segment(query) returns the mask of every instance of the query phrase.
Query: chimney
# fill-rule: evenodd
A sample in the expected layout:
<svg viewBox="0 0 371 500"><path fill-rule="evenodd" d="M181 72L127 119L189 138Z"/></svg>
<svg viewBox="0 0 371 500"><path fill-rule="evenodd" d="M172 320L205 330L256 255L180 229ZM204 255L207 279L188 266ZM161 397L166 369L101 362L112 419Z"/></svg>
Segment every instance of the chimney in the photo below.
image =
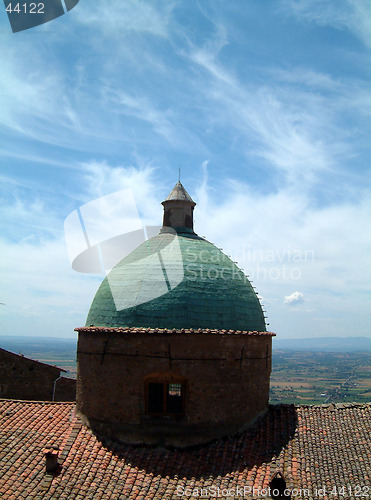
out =
<svg viewBox="0 0 371 500"><path fill-rule="evenodd" d="M46 467L46 471L47 473L51 473L55 471L57 469L58 465L58 458L59 450L58 446L54 445L48 447L44 449L44 454Z"/></svg>

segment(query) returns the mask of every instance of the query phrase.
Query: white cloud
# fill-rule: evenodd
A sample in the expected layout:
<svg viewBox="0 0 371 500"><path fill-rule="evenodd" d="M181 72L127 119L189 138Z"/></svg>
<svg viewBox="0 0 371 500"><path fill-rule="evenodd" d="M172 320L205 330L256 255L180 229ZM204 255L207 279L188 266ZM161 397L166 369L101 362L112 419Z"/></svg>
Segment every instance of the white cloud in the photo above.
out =
<svg viewBox="0 0 371 500"><path fill-rule="evenodd" d="M272 330L285 336L294 335L304 336L323 335L351 335L356 332L365 336L371 318L368 303L368 292L371 279L371 268L369 256L371 252L371 234L363 228L368 227L371 210L371 190L364 190L357 201L349 202L339 199L330 206L314 206L309 197L295 190L282 189L277 193L260 193L245 184L234 182L225 184L222 198L218 192L204 187L194 193L186 186L197 203L195 211L197 232L213 242L242 267L251 278L258 291L264 298L264 304ZM290 295L294 288L312 299L292 319L288 319L281 297ZM202 194L206 188L208 193L206 198Z"/></svg>
<svg viewBox="0 0 371 500"><path fill-rule="evenodd" d="M228 133L250 162L256 159L297 187L309 187L317 181L319 172L331 170L339 166L344 155L350 156L357 152L349 137L356 134L362 123L352 130L339 127L342 111L356 108L361 113L368 109L369 92L351 82L347 84L326 74L304 66L289 69L275 68L266 71L272 77L256 83L249 79L243 80L236 67L221 57L224 49L234 42L228 39L228 31L221 21L216 25L212 34L206 34L204 43L192 44L186 29L174 20L175 3L150 5L146 2L121 2L112 0L108 9L106 3L93 8L81 4L68 19L106 32L105 44L93 29L87 33L86 44L97 44L94 62L81 58L73 61L68 76L58 60L50 57L41 42L30 48L20 39L16 48L3 50L0 83L4 89L4 111L0 120L7 127L38 141L89 152L93 155L96 151L108 153L122 142L130 150L147 147L156 140L166 139L168 151L189 152L190 147L204 156L211 156L213 141L220 143ZM146 33L152 33L169 43L169 51L152 49L146 42ZM114 37L122 32L128 36L132 43ZM17 53L23 53L22 65L18 64ZM321 94L322 89L330 91L328 95ZM114 50L117 57L107 57ZM139 82L138 86L132 84L132 79Z"/></svg>
<svg viewBox="0 0 371 500"><path fill-rule="evenodd" d="M113 167L106 162L98 162L94 161L83 163L81 167L84 173L84 191L83 196L85 203L121 190L125 190L129 189L133 193L143 224L158 224L159 218L161 214L161 206L156 210L158 195L163 185L155 183L155 176L158 166L137 158L137 162L141 166L119 166Z"/></svg>
<svg viewBox="0 0 371 500"><path fill-rule="evenodd" d="M60 60L51 56L47 45L39 38L33 37L34 44L29 44L29 39L20 37L12 44L5 45L6 41L0 41L1 59L0 85L2 89L0 100L1 113L0 124L6 134L11 134L19 140L29 139L35 142L33 148L37 142L92 153L96 150L107 149L111 143L131 141L133 137L128 137L126 124L117 122L113 114L109 113L110 108L117 108L117 100L110 94L108 104L105 96L106 82L94 71L100 72L105 63L97 57L97 68L89 68L87 62L71 60L69 72L65 72ZM159 122L156 130L166 135L166 120L161 119L161 113L152 106L143 118L153 122ZM13 157L30 159L39 156L13 146L14 141L7 141L6 148L8 154ZM54 156L49 162L56 163ZM40 153L40 161L45 161ZM143 113L145 110L145 103L143 103Z"/></svg>
<svg viewBox="0 0 371 500"><path fill-rule="evenodd" d="M1 300L7 304L7 308L0 312L0 327L2 334L17 335L66 336L73 335L73 328L84 324L89 306L99 282L95 277L79 275L73 272L68 261L63 234L52 240L26 239L17 243L1 240L0 244L1 254L6 256L1 262L2 286Z"/></svg>
<svg viewBox="0 0 371 500"><path fill-rule="evenodd" d="M284 303L290 305L295 305L303 303L305 299L303 293L296 291L291 294L287 296L285 296L284 301Z"/></svg>
<svg viewBox="0 0 371 500"><path fill-rule="evenodd" d="M33 199L13 197L7 201L2 201L0 212L3 222L7 222L7 239L4 234L0 240L0 253L4 256L0 263L3 287L0 301L7 303L7 308L0 311L0 329L3 334L26 335L30 334L56 336L73 335L73 328L84 324L89 307L103 275L84 274L73 271L70 264L63 229L63 211L58 214L45 202L33 195ZM118 167L113 169L110 165L93 162L82 166L84 179L81 197L88 201L120 189L130 189L137 197L136 201L143 214L142 223L158 223L161 217L162 207L158 205L158 214L154 209L158 204L158 194L159 186L153 182L153 168Z"/></svg>
<svg viewBox="0 0 371 500"><path fill-rule="evenodd" d="M171 118L173 113L168 109L159 110L153 104L150 99L146 97L132 96L121 90L117 90L117 96L112 98L112 103L116 109L116 113L120 113L135 117L152 126L155 131L169 141L174 140L175 136L176 126L172 122Z"/></svg>
<svg viewBox="0 0 371 500"><path fill-rule="evenodd" d="M175 2L169 1L162 3L157 2L151 3L140 0L127 0L123 2L120 0L105 0L105 2L95 4L93 9L91 5L85 5L82 3L76 11L77 18L80 23L90 26L94 26L97 30L105 32L108 36L118 36L122 37L132 33L141 33L164 37L168 37L168 25L171 18L171 14L175 6Z"/></svg>
<svg viewBox="0 0 371 500"><path fill-rule="evenodd" d="M280 67L268 69L268 73L276 80L288 83L303 85L305 87L311 87L317 90L324 90L329 91L332 93L340 91L344 91L344 84L340 79L336 79L329 74L319 72L307 67L298 67L287 69Z"/></svg>
<svg viewBox="0 0 371 500"><path fill-rule="evenodd" d="M50 120L55 112L54 96L60 89L60 81L57 69L47 71L42 74L38 71L37 67L43 65L42 58L34 54L30 48L27 48L26 44L19 43L16 48L13 46L2 48L2 70L0 74L0 82L2 90L0 101L2 109L1 122L10 128L22 133L26 133L28 124L24 124L21 118L24 114L38 120ZM31 56L28 60L33 60L33 65L20 65L16 49L20 49ZM42 122L38 125L42 129Z"/></svg>
<svg viewBox="0 0 371 500"><path fill-rule="evenodd" d="M197 233L205 236L232 257L251 277L264 299L271 329L284 336L311 336L319 334L366 334L365 329L370 320L367 296L371 274L369 259L371 252L371 237L366 230L371 209L371 196L365 196L352 203L339 202L331 207L316 208L301 194L288 189L266 194L257 193L251 187L235 182L227 183L222 195L211 186L205 175L203 183L184 184L197 204L195 215ZM64 335L72 332L73 328L84 323L89 306L101 279L94 276L75 272L71 269L63 234L63 219L41 203L15 205L8 213L9 223L29 228L18 242L1 239L1 252L8 257L2 260L3 292L0 300L8 305L1 312L0 324L4 333L15 334L22 332ZM172 188L167 179L159 179L156 168L113 167L106 163L92 162L83 166L84 177L82 198L86 202L124 188L133 190L143 224L161 224L162 216L161 202ZM304 302L299 315L295 308L289 319L282 304L281 296L288 297L288 304L299 303L301 294L311 297L310 303ZM42 234L37 232L37 228L43 228ZM211 159L207 168L213 168Z"/></svg>
<svg viewBox="0 0 371 500"><path fill-rule="evenodd" d="M345 85L340 82L336 86L332 86L332 92L327 94L320 92L324 87L329 89L333 80L330 76L307 69L307 75L302 68L291 68L290 73L279 69L270 71L271 77L269 81L263 85L240 81L231 71L217 60L217 53L196 48L189 52L190 59L206 71L205 81L199 85L204 101L204 107L208 106L209 123L220 130L232 131L236 137L246 137L246 156L264 157L267 165L283 174L288 182L302 189L311 187L318 179L319 172L332 171L343 158L344 154L351 154L353 145L349 141L349 131L339 128L340 114L344 107L354 107L359 98L358 93L352 84ZM308 88L301 86L302 80L310 75ZM295 81L296 87L290 85ZM365 107L360 105L360 110Z"/></svg>
<svg viewBox="0 0 371 500"><path fill-rule="evenodd" d="M336 1L330 0L302 0L299 2L295 0L283 0L282 5L286 13L289 10L296 16L301 19L321 25L328 25L340 29L347 29L362 41L366 46L371 47L371 3L367 0L340 0Z"/></svg>
<svg viewBox="0 0 371 500"><path fill-rule="evenodd" d="M367 143L361 140L368 132L364 117L370 110L370 92L354 65L351 73L325 71L304 56L296 67L289 64L294 60L285 57L285 66L266 65L266 59L244 64L249 37L238 40L238 22L227 17L240 8L218 9L218 23L198 25L197 11L185 11L195 23L195 35L180 15L186 7L174 2L110 1L91 6L83 2L54 27L66 31L56 31L46 44L43 38L17 37L10 48L3 43L0 83L3 89L1 125L10 138L6 145L6 155L25 175L8 170L2 179L8 185L7 200L0 210L10 235L1 248L10 257L3 271L14 315L7 325L15 331L29 328L52 330L51 319L74 313L74 326L82 321L99 281L71 271L62 233L64 217L79 205L124 189L132 189L144 224L162 223L161 201L176 183L178 165L182 166L182 181L197 203L195 214L197 232L224 248L253 278L265 298L268 313L278 333L310 335L335 331L364 334L370 319L366 299L371 276L369 258L371 243L368 231L371 194L365 176ZM364 1L321 2L307 0L285 3L303 20L352 30L361 40L367 40L368 7ZM298 311L292 307L289 319L281 298L298 289L309 298ZM27 323L30 314L41 317L35 324ZM54 176L55 167L64 168L63 176ZM70 45L61 42L62 36L74 38ZM260 176L259 180L246 181L249 174ZM64 148L48 148L49 143ZM205 5L206 18L211 6ZM59 331L67 326L62 320Z"/></svg>
<svg viewBox="0 0 371 500"><path fill-rule="evenodd" d="M91 133L91 126L82 126L77 118L78 112L72 110L74 104L66 97L69 93L69 85L61 67L55 59L50 57L44 46L36 40L35 45L29 45L26 39L19 38L14 45L2 47L0 82L1 89L0 104L2 111L0 118L0 124L9 134L9 131L19 138L27 138L48 144L70 146L80 149L83 141L76 134ZM17 147L13 152L10 145L6 145L12 155L25 156L25 151L20 151ZM81 104L77 109L82 111ZM22 52L22 59L18 56Z"/></svg>

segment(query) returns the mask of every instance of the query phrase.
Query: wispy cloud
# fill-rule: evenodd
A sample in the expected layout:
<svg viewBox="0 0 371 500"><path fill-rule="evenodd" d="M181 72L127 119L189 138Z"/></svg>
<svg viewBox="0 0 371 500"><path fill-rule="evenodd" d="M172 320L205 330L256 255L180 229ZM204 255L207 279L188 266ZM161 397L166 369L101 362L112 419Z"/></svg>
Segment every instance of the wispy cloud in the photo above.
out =
<svg viewBox="0 0 371 500"><path fill-rule="evenodd" d="M325 90L335 94L339 91L343 92L346 88L345 84L338 78L334 78L332 75L317 71L307 67L292 67L289 69L276 66L278 67L267 69L268 75L276 81L303 86L304 88L309 87L313 88L315 90Z"/></svg>
<svg viewBox="0 0 371 500"><path fill-rule="evenodd" d="M196 208L197 232L218 245L250 275L263 297L272 329L285 335L301 335L304 330L310 335L324 334L332 335L358 332L365 336L370 319L370 311L367 305L371 267L369 257L371 250L371 235L363 229L368 226L371 207L371 190L366 191L352 203L341 200L331 206L317 208L301 193L282 188L279 193L257 193L250 186L235 182L226 185L223 198L209 189L207 198L202 198L201 194L194 196L198 204ZM282 297L290 296L293 289L299 290L308 300L309 305L302 312L301 322L305 321L305 326L301 325L298 333L298 322L289 323L282 306ZM357 311L356 318L350 311ZM332 318L332 322L327 320L322 318ZM341 318L337 316L342 311Z"/></svg>
<svg viewBox="0 0 371 500"><path fill-rule="evenodd" d="M340 202L331 207L314 208L309 200L289 188L276 193L258 193L250 186L236 181L226 183L223 195L215 191L206 177L206 161L199 167L205 171L204 182L185 185L197 203L195 214L197 232L217 244L250 275L258 289L262 293L272 328L286 336L297 335L297 323L288 321L282 306L282 297L290 297L294 288L309 299L311 311L302 310L301 322L306 321L300 334L311 335L321 333L319 322L328 334L346 334L346 329L350 327L349 319L336 319L336 311L357 308L357 319L351 314L353 325L361 335L366 333L363 329L368 322L367 292L371 278L371 271L368 256L371 252L371 236L364 229L368 225L371 196L365 196L352 203ZM58 327L52 331L62 336L85 321L88 308L101 278L72 271L63 234L63 216L52 211L41 201L35 200L31 203L17 201L13 206L5 205L8 222L17 230L11 239L1 238L1 252L8 257L1 262L5 295L1 300L9 305L2 317L4 331L22 331L32 318L33 328L52 328L52 319L45 321L46 310L49 318L58 318ZM162 215L161 201L165 198L172 186L159 175L158 166L149 164L144 168L129 166L113 167L107 163L90 162L81 165L84 203L122 189L131 189L143 224L161 224ZM332 317L332 324L322 318Z"/></svg>
<svg viewBox="0 0 371 500"><path fill-rule="evenodd" d="M84 172L84 177L85 185L84 194L85 202L107 195L120 190L129 190L133 193L143 224L157 224L161 218L161 207L158 206L158 210L154 212L154 208L158 205L158 199L159 194L164 187L161 183L155 182L155 174L159 167L149 163L143 165L139 168L133 165L125 167L121 166L113 167L106 162L100 163L95 161L91 161L80 165Z"/></svg>
<svg viewBox="0 0 371 500"><path fill-rule="evenodd" d="M17 50L13 47L7 49L6 55L2 57L2 68L0 80L2 90L0 101L2 109L1 122L10 128L22 133L26 132L26 126L22 124L21 116L26 112L28 116L32 116L36 120L40 120L51 119L55 110L55 106L53 101L53 97L60 87L60 83L57 71L50 71L45 75L41 76L37 69L25 68L17 64ZM21 44L26 52L30 50L25 46ZM41 57L38 62L41 63ZM43 126L41 122L39 126Z"/></svg>
<svg viewBox="0 0 371 500"><path fill-rule="evenodd" d="M132 116L148 124L153 128L155 132L163 136L166 140L170 141L175 138L176 132L175 134L176 128L171 119L172 111L169 109L157 109L148 97L140 96L133 96L118 89L116 92L116 96L112 96L112 104L115 108L116 112Z"/></svg>
<svg viewBox="0 0 371 500"><path fill-rule="evenodd" d="M371 3L367 0L340 0L335 2L318 0L301 0L300 2L293 0L282 0L282 6L285 12L290 12L300 19L310 22L314 22L320 25L327 26L332 26L338 29L344 29L348 30L367 46L371 49Z"/></svg>
<svg viewBox="0 0 371 500"><path fill-rule="evenodd" d="M26 239L18 243L12 243L0 239L0 252L7 257L0 262L3 286L1 296L8 308L1 313L0 322L2 333L21 335L36 334L54 336L74 336L73 328L83 323L99 280L85 276L83 279L69 267L68 257L65 250L64 237L51 240L45 240L41 243ZM78 288L80 293L75 294Z"/></svg>
<svg viewBox="0 0 371 500"><path fill-rule="evenodd" d="M103 276L84 274L73 271L69 260L63 227L64 218L69 213L60 214L52 210L45 200L35 197L31 199L20 199L14 191L11 201L3 199L0 205L1 220L7 224L0 239L0 252L3 257L0 263L3 287L1 301L7 304L7 311L1 311L0 324L2 333L28 334L31 330L34 334L61 336L73 335L73 327L84 324L90 304ZM158 192L163 187L153 181L154 168L113 167L103 163L91 162L80 166L84 179L82 195L87 202L122 189L130 189L133 193L144 224L158 224L161 217L162 208L158 201ZM158 205L157 215L153 208ZM24 185L18 186L14 187L30 188ZM120 224L119 220L110 223Z"/></svg>
<svg viewBox="0 0 371 500"><path fill-rule="evenodd" d="M110 36L124 36L130 34L149 34L161 37L168 37L168 27L172 12L176 2L170 1L164 3L155 1L150 4L141 0L130 0L123 2L119 0L109 0L101 4L97 4L92 9L90 5L81 5L76 11L77 17L79 22L90 27L93 26L96 30L104 32Z"/></svg>
<svg viewBox="0 0 371 500"><path fill-rule="evenodd" d="M218 125L222 128L231 129L245 137L249 145L249 149L246 153L264 158L270 166L277 168L284 173L289 181L297 184L313 182L316 172L332 168L344 146L340 146L341 139L332 108L332 98L301 89L295 91L291 88L286 88L274 81L263 86L247 82L242 83L218 61L215 54L196 49L188 56L208 73L203 84L205 102L217 110ZM324 75L317 75L312 71L312 85L329 84L330 77L326 79Z"/></svg>
<svg viewBox="0 0 371 500"><path fill-rule="evenodd" d="M2 58L2 70L0 76L0 83L2 90L0 101L2 112L0 119L0 124L4 129L21 137L39 141L47 144L77 147L82 143L71 136L72 131L82 132L77 113L73 112L71 103L67 96L69 94L66 76L62 72L60 66L47 56L47 52L41 43L31 47L27 45L26 41L20 39L16 45L6 49ZM19 64L18 50L22 52L24 59L23 63Z"/></svg>
<svg viewBox="0 0 371 500"><path fill-rule="evenodd" d="M59 318L72 314L74 321L61 322L60 330L82 323L98 280L71 271L62 232L64 218L81 205L123 189L132 189L143 224L159 224L162 218L161 202L176 182L178 167L182 167L182 181L197 203L195 214L197 232L223 248L253 277L265 299L273 329L292 335L305 322L305 334L319 333L318 326L329 331L363 328L370 322L366 297L370 280L369 259L371 244L368 232L371 194L368 178L369 122L371 96L360 59L349 69L329 51L311 53L311 36L324 28L329 39L345 30L369 47L369 5L363 0L280 2L280 8L269 9L257 1L251 10L247 3L204 2L194 3L106 0L92 5L83 1L46 36L22 36L1 40L0 104L3 110L0 120L4 186L0 211L6 229L2 233L2 251L10 256L4 268L4 281L10 294L4 302L13 304L14 330L22 330L33 313L41 312L35 328L42 328L42 314ZM307 299L300 310L306 316L295 321L297 308L290 308L290 320L285 315L282 297L289 296L298 289ZM312 23L303 47L292 43L303 23ZM342 55L360 45L347 35L336 53ZM19 304L24 305L20 318L16 317ZM291 30L286 38L280 28ZM345 321L338 316L350 311Z"/></svg>

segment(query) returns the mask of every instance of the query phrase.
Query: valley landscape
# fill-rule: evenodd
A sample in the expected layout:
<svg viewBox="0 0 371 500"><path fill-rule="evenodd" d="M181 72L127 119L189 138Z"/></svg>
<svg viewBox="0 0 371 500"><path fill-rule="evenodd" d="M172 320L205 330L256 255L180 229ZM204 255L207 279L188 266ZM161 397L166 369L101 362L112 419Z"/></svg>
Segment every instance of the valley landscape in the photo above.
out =
<svg viewBox="0 0 371 500"><path fill-rule="evenodd" d="M354 402L363 403L371 401L371 338L360 338L294 339L274 339L273 348L270 400L270 404L308 404L343 403ZM0 347L5 349L45 363L51 364L67 370L66 376L76 378L76 339L18 337L0 336Z"/></svg>

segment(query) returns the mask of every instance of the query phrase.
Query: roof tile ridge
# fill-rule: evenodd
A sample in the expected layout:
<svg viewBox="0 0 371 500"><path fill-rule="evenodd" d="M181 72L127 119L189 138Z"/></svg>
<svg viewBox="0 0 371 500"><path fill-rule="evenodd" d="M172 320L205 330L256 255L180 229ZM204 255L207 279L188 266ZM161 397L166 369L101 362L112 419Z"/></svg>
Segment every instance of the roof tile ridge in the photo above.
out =
<svg viewBox="0 0 371 500"><path fill-rule="evenodd" d="M76 410L76 405L71 409L71 413L69 418L70 426L65 435L64 439L59 447L60 452L58 458L58 469L59 471L69 453L80 431L82 424L79 416ZM44 498L48 493L52 485L53 480L56 474L52 473L47 473L39 484L37 490L37 498Z"/></svg>
<svg viewBox="0 0 371 500"><path fill-rule="evenodd" d="M50 405L56 405L67 406L75 403L71 401L61 401L41 400L24 400L18 399L4 398L0 398L0 402L5 402L27 404L39 404L43 406Z"/></svg>
<svg viewBox="0 0 371 500"><path fill-rule="evenodd" d="M70 425L61 444L60 448L60 452L58 462L60 466L62 465L69 453L82 427L82 424L80 416L77 411L76 406L71 410L71 413L69 419Z"/></svg>
<svg viewBox="0 0 371 500"><path fill-rule="evenodd" d="M80 332L123 333L157 333L164 334L177 333L182 334L187 333L210 334L229 335L268 336L275 337L276 333L269 331L247 330L216 328L208 328L204 327L200 328L192 327L179 328L163 327L158 327L130 326L132 327L125 326L119 327L97 326L92 325L90 326L78 327L73 330Z"/></svg>

